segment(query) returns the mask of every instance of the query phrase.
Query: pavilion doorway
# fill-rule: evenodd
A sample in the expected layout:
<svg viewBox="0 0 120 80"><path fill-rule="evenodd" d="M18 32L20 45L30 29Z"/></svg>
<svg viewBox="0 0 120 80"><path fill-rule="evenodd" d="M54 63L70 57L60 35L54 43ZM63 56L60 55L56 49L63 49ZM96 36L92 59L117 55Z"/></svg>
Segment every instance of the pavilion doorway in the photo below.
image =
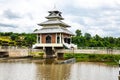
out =
<svg viewBox="0 0 120 80"><path fill-rule="evenodd" d="M52 36L48 35L46 37L46 43L51 43L51 37Z"/></svg>

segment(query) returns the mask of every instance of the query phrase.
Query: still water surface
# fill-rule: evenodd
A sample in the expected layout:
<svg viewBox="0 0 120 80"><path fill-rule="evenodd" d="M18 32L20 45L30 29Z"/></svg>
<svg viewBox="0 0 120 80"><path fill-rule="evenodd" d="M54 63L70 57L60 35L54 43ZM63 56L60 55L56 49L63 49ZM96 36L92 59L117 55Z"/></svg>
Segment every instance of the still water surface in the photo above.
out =
<svg viewBox="0 0 120 80"><path fill-rule="evenodd" d="M80 62L82 63L68 64L46 64L30 63L0 63L0 80L118 80L118 67L108 66L98 63L94 63Z"/></svg>

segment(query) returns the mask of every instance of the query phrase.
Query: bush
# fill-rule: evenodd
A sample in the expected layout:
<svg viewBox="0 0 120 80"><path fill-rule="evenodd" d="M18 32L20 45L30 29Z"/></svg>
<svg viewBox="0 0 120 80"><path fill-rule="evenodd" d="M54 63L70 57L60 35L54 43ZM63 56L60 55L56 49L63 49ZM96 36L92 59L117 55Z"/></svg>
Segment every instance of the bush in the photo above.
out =
<svg viewBox="0 0 120 80"><path fill-rule="evenodd" d="M67 54L65 52L64 57L66 59L68 59L73 57L73 54L69 54L71 53Z"/></svg>

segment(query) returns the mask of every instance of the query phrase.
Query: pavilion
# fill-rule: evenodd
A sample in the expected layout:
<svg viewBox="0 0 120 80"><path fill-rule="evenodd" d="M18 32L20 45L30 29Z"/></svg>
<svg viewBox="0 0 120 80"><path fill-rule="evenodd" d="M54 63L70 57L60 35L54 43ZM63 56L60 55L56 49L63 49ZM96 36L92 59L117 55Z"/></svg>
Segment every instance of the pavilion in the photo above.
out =
<svg viewBox="0 0 120 80"><path fill-rule="evenodd" d="M71 26L63 22L62 20L64 20L64 19L61 14L62 14L61 12L55 9L51 11L47 11L49 12L49 15L45 18L48 20L37 25L42 26L42 28L34 32L33 33L37 35L37 43L33 45L33 48L42 49L44 52L45 53L44 56L49 57L53 57L57 56L56 50L57 51L59 49L63 49L67 48L68 49L73 48L77 48L77 46L71 43L71 36L75 35L66 28L72 27Z"/></svg>

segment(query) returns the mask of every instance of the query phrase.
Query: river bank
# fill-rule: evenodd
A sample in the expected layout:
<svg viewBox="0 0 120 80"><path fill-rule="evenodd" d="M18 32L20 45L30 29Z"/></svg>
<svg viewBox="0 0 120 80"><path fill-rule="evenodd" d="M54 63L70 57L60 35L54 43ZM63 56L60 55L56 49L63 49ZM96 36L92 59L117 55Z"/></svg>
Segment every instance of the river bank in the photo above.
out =
<svg viewBox="0 0 120 80"><path fill-rule="evenodd" d="M73 53L75 54L67 53L65 55L64 53L64 58L67 59L72 58L72 57L76 58L76 61L79 62L100 62L104 63L108 65L118 65L119 60L120 58L120 54L84 54L78 53L80 54Z"/></svg>
<svg viewBox="0 0 120 80"><path fill-rule="evenodd" d="M83 53L85 54L81 53L77 54L75 53L73 54L69 53L65 53L63 59L59 60L60 61L69 59L74 57L76 60L76 62L99 62L104 63L108 65L118 65L119 60L120 58L120 54L87 54ZM30 62L45 63L53 63L51 62L56 63L58 62L54 60L58 60L54 58L52 59L45 59L41 57L43 54L39 54L39 56L33 56L19 57L10 57L0 58L0 62Z"/></svg>
<svg viewBox="0 0 120 80"><path fill-rule="evenodd" d="M60 64L69 63L74 63L76 61L74 59L74 62L73 61L74 58L68 59L63 59L51 58L45 59L47 58L43 58L40 56L26 56L22 57L6 57L0 58L0 63L33 63L46 64Z"/></svg>

